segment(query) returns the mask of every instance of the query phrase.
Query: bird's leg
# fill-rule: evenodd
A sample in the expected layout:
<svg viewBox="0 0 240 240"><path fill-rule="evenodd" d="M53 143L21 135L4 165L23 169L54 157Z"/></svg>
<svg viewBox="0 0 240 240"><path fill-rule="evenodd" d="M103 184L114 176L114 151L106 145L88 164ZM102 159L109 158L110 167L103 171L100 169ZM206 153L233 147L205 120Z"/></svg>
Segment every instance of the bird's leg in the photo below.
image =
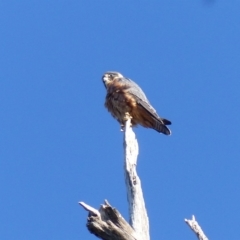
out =
<svg viewBox="0 0 240 240"><path fill-rule="evenodd" d="M132 119L132 116L128 113L130 112L126 112L124 117L123 120L126 121L129 119Z"/></svg>
<svg viewBox="0 0 240 240"><path fill-rule="evenodd" d="M121 131L124 131L125 123L128 119L132 119L132 116L128 113L130 112L126 112L124 118L123 119L124 123L121 123ZM132 127L132 124L131 125Z"/></svg>

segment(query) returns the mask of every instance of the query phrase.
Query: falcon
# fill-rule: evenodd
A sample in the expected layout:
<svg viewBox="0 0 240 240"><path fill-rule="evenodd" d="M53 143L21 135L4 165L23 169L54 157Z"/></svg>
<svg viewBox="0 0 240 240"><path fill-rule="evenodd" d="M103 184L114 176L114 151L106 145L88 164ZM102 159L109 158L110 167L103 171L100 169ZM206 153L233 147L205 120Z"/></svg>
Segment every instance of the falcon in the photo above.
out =
<svg viewBox="0 0 240 240"><path fill-rule="evenodd" d="M171 133L170 129L165 125L170 125L171 123L169 120L162 118L158 115L156 111L151 105L146 96L142 90L135 82L128 78L125 78L121 73L109 71L103 74L102 80L107 91L105 102L105 106L115 119L120 123L123 129L126 118L127 113L130 117L132 126L140 125L147 128L152 128L158 132L166 135L170 135Z"/></svg>

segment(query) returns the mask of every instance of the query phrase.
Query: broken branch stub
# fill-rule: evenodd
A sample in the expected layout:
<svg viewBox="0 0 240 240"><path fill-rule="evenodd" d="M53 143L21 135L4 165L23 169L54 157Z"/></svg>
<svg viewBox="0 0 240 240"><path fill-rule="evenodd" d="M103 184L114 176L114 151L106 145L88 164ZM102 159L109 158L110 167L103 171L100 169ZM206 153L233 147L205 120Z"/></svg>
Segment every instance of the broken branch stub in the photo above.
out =
<svg viewBox="0 0 240 240"><path fill-rule="evenodd" d="M193 231L195 233L199 240L208 240L207 236L204 233L200 226L196 220L194 215L193 214L192 219L185 219L185 221L188 225Z"/></svg>
<svg viewBox="0 0 240 240"><path fill-rule="evenodd" d="M131 227L124 219L118 211L114 208L106 201L101 206L99 210L97 210L82 202L78 203L86 210L90 212L89 213L87 220L87 227L90 232L99 238L105 240L138 240L136 239L134 230Z"/></svg>

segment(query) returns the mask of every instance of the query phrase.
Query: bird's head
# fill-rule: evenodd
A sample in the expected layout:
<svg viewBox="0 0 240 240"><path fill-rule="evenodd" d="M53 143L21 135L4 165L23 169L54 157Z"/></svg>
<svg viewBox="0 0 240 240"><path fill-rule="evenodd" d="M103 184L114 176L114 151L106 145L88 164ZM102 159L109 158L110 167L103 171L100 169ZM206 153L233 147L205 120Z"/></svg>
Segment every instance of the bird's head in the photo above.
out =
<svg viewBox="0 0 240 240"><path fill-rule="evenodd" d="M106 88L107 88L108 84L116 78L123 78L123 75L118 72L110 71L106 72L105 72L102 78L102 80Z"/></svg>

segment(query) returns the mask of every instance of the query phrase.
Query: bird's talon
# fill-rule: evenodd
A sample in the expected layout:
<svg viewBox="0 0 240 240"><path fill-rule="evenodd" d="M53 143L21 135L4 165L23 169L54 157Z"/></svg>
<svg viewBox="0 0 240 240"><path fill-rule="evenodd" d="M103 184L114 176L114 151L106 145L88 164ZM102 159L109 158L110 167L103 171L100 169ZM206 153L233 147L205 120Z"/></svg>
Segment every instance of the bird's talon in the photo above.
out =
<svg viewBox="0 0 240 240"><path fill-rule="evenodd" d="M124 121L126 121L133 118L132 117L128 112L126 112L124 117Z"/></svg>

